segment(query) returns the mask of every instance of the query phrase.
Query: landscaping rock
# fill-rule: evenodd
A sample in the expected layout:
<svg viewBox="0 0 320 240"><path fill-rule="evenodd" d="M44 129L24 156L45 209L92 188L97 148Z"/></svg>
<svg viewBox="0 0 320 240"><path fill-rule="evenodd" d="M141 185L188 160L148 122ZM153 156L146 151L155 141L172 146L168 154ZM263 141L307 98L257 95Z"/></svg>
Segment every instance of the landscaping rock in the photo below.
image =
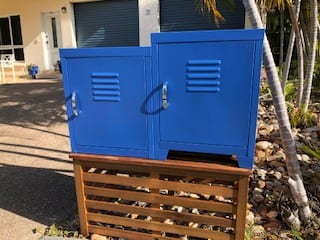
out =
<svg viewBox="0 0 320 240"><path fill-rule="evenodd" d="M260 141L256 143L256 149L263 150L271 149L273 148L273 144L271 142L265 141Z"/></svg>
<svg viewBox="0 0 320 240"><path fill-rule="evenodd" d="M259 240L263 239L265 235L265 231L264 227L260 225L257 225L253 227L253 236L254 238L252 239Z"/></svg>
<svg viewBox="0 0 320 240"><path fill-rule="evenodd" d="M252 214L254 214L254 239L293 239L290 234L290 227L281 218L280 212L284 208L290 211L295 212L297 208L292 197L288 183L288 175L286 163L285 164L286 157L283 149L279 132L279 127L274 112L274 108L269 101L264 102L260 102L259 110L257 138L255 153L255 163L249 191L249 201L252 205L248 211L247 224L252 223ZM297 158L300 164L305 187L307 190L310 206L313 212L318 220L312 222L320 222L320 208L319 204L320 200L320 161L302 150L304 145L320 147L320 126L310 128L304 129L296 128L292 129L292 134L295 140L297 148ZM308 237L308 231L311 231L314 237L320 231L320 227L314 224L311 226L306 226L307 230L302 230L302 233L309 239L318 239Z"/></svg>
<svg viewBox="0 0 320 240"><path fill-rule="evenodd" d="M96 234L92 234L90 239L93 240L108 240L106 236L104 236Z"/></svg>

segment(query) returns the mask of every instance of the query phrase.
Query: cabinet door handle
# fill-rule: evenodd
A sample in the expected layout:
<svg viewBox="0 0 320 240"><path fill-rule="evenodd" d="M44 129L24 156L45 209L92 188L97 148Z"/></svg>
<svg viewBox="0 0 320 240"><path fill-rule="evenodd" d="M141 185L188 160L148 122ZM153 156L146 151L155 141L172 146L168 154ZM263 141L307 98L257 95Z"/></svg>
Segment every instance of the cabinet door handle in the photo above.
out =
<svg viewBox="0 0 320 240"><path fill-rule="evenodd" d="M74 92L72 92L72 96L71 100L72 106L73 115L77 117L79 115L78 113L76 99L76 93Z"/></svg>
<svg viewBox="0 0 320 240"><path fill-rule="evenodd" d="M169 105L167 97L168 88L167 84L168 85L166 81L164 84L163 82L162 89L162 105L163 109L167 109Z"/></svg>

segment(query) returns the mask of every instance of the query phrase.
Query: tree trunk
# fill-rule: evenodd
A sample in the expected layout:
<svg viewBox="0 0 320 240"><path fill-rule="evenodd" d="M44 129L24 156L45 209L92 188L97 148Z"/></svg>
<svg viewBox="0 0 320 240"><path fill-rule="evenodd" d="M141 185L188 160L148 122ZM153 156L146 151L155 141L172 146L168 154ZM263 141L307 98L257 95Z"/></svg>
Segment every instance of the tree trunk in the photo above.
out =
<svg viewBox="0 0 320 240"><path fill-rule="evenodd" d="M320 25L318 20L317 22L317 26L318 38L318 42L320 42ZM318 57L320 54L320 48L318 48L317 55Z"/></svg>
<svg viewBox="0 0 320 240"><path fill-rule="evenodd" d="M286 155L286 163L288 171L289 179L288 181L292 195L299 209L299 213L303 221L310 217L311 213L306 192L302 180L301 172L296 153L295 142L291 133L291 129L284 97L273 57L271 51L269 43L265 35L263 44L264 46L263 59L268 81L270 87L279 125L283 148L284 148ZM254 0L242 0L252 25L258 28L263 28L262 22L256 5Z"/></svg>
<svg viewBox="0 0 320 240"><path fill-rule="evenodd" d="M285 92L284 91L288 77L291 63L293 50L295 41L296 35L295 27L292 26L287 52L285 63L282 75L282 80L281 84L283 92ZM295 3L295 15L296 19L299 19L300 11L301 0L296 0ZM295 24L294 22L293 24ZM303 65L303 62L302 63Z"/></svg>
<svg viewBox="0 0 320 240"><path fill-rule="evenodd" d="M280 47L280 51L279 62L279 67L282 67L283 63L284 49L284 10L280 10L280 45L279 43Z"/></svg>
<svg viewBox="0 0 320 240"><path fill-rule="evenodd" d="M301 106L302 106L304 111L307 111L309 105L311 93L312 83L314 70L316 51L317 30L317 26L318 20L317 21L318 13L317 0L311 0L310 3L311 12L310 23L310 47L309 49L307 62L306 69L306 82L303 93L303 97Z"/></svg>
<svg viewBox="0 0 320 240"><path fill-rule="evenodd" d="M288 8L292 25L295 32L296 40L297 57L298 67L298 88L297 93L298 91L297 98L297 102L299 106L302 100L304 81L304 59L302 43L301 38L299 25L297 16L299 16L299 11L300 10L296 9L296 15L292 6L288 6ZM296 5L300 6L300 3Z"/></svg>
<svg viewBox="0 0 320 240"><path fill-rule="evenodd" d="M284 92L287 81L289 74L290 67L291 65L292 55L294 47L295 39L295 32L293 28L292 27L289 39L288 47L287 50L286 57L283 69L282 76L281 86L283 91Z"/></svg>
<svg viewBox="0 0 320 240"><path fill-rule="evenodd" d="M310 32L310 27L311 23L309 23L310 20L311 19L306 16L308 14L304 13L304 15L301 11L300 20L300 25L302 41L304 50L304 54L307 55L308 55L309 52L311 47L310 43L310 39L309 35L311 31ZM310 11L308 10L302 9L304 10L302 11ZM305 5L304 8L306 8ZM306 4L305 2L304 4ZM306 56L305 58L307 58Z"/></svg>
<svg viewBox="0 0 320 240"><path fill-rule="evenodd" d="M264 0L257 0L256 2L260 16L263 26L263 28L265 28L266 30L267 18L267 13L266 6Z"/></svg>

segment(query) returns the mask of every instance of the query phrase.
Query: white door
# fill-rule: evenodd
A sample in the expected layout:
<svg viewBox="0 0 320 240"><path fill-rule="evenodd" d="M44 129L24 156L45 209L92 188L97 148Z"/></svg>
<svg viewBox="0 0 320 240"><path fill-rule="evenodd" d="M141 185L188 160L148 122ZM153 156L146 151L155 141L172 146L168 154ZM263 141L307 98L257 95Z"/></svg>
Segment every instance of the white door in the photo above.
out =
<svg viewBox="0 0 320 240"><path fill-rule="evenodd" d="M54 64L59 60L59 50L62 46L61 26L60 15L57 13L46 13L45 16L45 42L47 46L47 59L45 68L48 69L52 69L54 68Z"/></svg>

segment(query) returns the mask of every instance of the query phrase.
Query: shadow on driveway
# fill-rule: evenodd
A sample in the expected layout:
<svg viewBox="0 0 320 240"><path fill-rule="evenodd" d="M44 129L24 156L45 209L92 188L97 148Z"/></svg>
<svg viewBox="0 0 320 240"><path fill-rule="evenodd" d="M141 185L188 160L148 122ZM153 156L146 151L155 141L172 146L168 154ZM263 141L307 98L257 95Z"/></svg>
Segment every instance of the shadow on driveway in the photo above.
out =
<svg viewBox="0 0 320 240"><path fill-rule="evenodd" d="M70 147L64 101L63 85L61 81L51 80L34 80L27 83L7 85L0 85L0 239L28 239L36 239L31 230L39 226L48 226L66 220L73 220L77 214L72 162L69 158Z"/></svg>
<svg viewBox="0 0 320 240"><path fill-rule="evenodd" d="M10 85L0 85L0 123L27 127L29 125L47 126L54 124L65 122L65 113L63 91L62 81L41 81L33 80L36 82Z"/></svg>
<svg viewBox="0 0 320 240"><path fill-rule="evenodd" d="M74 181L73 177L64 174L70 172L66 170L60 170L24 167L0 164L0 180L1 184L0 193L0 208L1 208L45 225L48 225L65 220L68 218L72 219L75 215L76 211L76 199L74 191Z"/></svg>

